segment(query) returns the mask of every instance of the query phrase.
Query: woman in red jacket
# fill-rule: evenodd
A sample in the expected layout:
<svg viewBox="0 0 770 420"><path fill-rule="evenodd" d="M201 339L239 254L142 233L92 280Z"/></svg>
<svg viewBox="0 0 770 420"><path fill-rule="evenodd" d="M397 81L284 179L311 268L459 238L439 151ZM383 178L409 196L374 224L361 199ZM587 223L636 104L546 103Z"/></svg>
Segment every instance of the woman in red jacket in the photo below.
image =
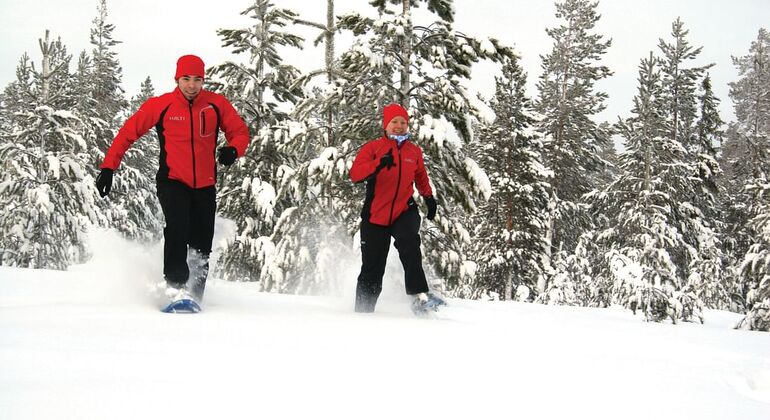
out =
<svg viewBox="0 0 770 420"><path fill-rule="evenodd" d="M160 145L159 169L156 176L158 197L165 217L164 240L164 276L170 291L185 294L190 273L187 261L188 249L196 252L196 275L190 290L197 301L202 298L208 270L208 259L212 245L216 208L216 168L215 153L219 131L223 131L228 145L218 149L218 163L228 166L244 154L250 139L248 128L228 100L223 96L202 89L205 72L203 60L193 54L179 57L175 75L177 87L173 92L149 99L129 118L118 132L106 154L96 183L101 197L106 196L111 190L113 173L119 166L124 154L133 143L153 127L157 129Z"/></svg>
<svg viewBox="0 0 770 420"><path fill-rule="evenodd" d="M422 264L419 231L421 218L412 194L414 184L428 206L427 218L432 221L436 212L436 203L425 167L421 148L409 140L407 111L399 104L389 104L383 110L383 126L385 133L381 138L367 142L357 154L349 173L351 180L356 183L366 181L366 195L362 212L361 233L362 267L357 283L355 307L356 312L373 312L382 287L382 279L392 236L405 272L406 294L414 296L413 310L418 314L435 308L445 302L429 292Z"/></svg>

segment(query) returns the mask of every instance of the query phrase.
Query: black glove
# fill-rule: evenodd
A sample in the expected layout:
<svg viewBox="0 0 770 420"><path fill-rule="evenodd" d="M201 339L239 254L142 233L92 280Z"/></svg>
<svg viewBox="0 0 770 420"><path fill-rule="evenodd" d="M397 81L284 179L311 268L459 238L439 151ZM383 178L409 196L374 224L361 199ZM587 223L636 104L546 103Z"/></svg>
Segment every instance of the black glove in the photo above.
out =
<svg viewBox="0 0 770 420"><path fill-rule="evenodd" d="M386 167L389 169L395 166L394 160L392 152L392 149L390 149L387 154L383 155L380 159L380 163L377 167L375 172L377 172Z"/></svg>
<svg viewBox="0 0 770 420"><path fill-rule="evenodd" d="M108 168L102 168L99 174L96 179L96 186L99 193L101 197L107 196L111 190L113 177L113 170Z"/></svg>
<svg viewBox="0 0 770 420"><path fill-rule="evenodd" d="M433 221L436 215L437 206L437 202L433 196L429 196L424 198L428 208L427 219Z"/></svg>
<svg viewBox="0 0 770 420"><path fill-rule="evenodd" d="M232 165L235 161L237 157L237 151L235 147L230 146L226 146L218 149L218 162L223 165L228 166Z"/></svg>

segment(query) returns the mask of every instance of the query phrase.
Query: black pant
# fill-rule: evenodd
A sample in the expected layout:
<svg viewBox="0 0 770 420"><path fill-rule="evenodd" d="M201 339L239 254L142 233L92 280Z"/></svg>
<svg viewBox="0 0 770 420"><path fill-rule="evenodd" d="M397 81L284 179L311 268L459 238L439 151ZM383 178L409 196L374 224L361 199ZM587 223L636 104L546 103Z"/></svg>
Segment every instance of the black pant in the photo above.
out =
<svg viewBox="0 0 770 420"><path fill-rule="evenodd" d="M421 218L415 206L404 213L390 226L381 226L372 224L365 220L361 224L361 234L362 268L357 282L355 312L373 312L382 288L382 278L384 273L391 237L395 239L394 245L397 250L405 272L405 283L406 293L410 295L428 292L428 287L422 264L419 231Z"/></svg>
<svg viewBox="0 0 770 420"><path fill-rule="evenodd" d="M172 180L164 180L157 183L157 194L165 217L164 240L164 276L168 284L175 287L184 287L187 283L192 269L193 277L192 292L198 299L202 298L209 267L208 260L212 246L216 208L216 190L214 186L198 189L193 189L180 182ZM190 267L188 263L188 245L190 251Z"/></svg>

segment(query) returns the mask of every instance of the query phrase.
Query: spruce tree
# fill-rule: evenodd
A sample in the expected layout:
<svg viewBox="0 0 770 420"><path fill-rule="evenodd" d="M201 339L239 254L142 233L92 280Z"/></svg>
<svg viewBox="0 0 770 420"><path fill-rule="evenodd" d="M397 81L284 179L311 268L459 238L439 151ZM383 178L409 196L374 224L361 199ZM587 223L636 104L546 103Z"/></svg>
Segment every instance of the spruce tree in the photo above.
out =
<svg viewBox="0 0 770 420"><path fill-rule="evenodd" d="M538 83L539 95L536 108L543 116L538 128L544 139L546 165L555 172L552 182L551 212L548 227L549 252L554 266L564 266L560 261L566 259L574 251L583 232L590 230L590 222L581 197L596 188L606 162L601 157L602 150L606 150L610 137L607 126L599 124L592 118L606 108L607 93L596 91L595 84L613 73L599 62L611 44L611 40L604 40L602 35L595 33L594 29L601 16L597 12L598 2L586 0L563 0L556 3L556 16L562 22L560 26L546 30L554 42L552 51L542 58L542 74ZM546 284L543 289L549 289L556 295L564 295L553 290L553 284Z"/></svg>
<svg viewBox="0 0 770 420"><path fill-rule="evenodd" d="M126 112L128 104L121 86L122 70L114 48L121 42L113 38L114 25L109 23L106 0L100 0L90 33L91 55L81 54L77 74L78 103L74 111L83 123L82 132L89 146L91 162L90 168L95 175L123 119L127 118ZM161 210L155 192L155 173L157 169L158 153L151 156L147 153L158 149L144 143L154 140L152 133L142 138L127 152L116 173L112 192L109 197L99 200L98 204L108 221L107 226L116 229L128 238L145 241L158 239L162 230L160 219ZM155 165L147 165L151 160Z"/></svg>
<svg viewBox="0 0 770 420"><path fill-rule="evenodd" d="M745 319L741 321L740 327L757 330L770 331L770 276L767 275L770 264L770 238L767 234L770 221L770 204L768 187L770 175L770 158L767 153L770 148L770 67L770 35L766 29L760 29L757 40L752 43L748 55L733 58L733 62L738 70L740 79L730 84L730 96L734 103L737 121L734 127L734 136L730 139L740 151L742 171L737 173L746 186L740 191L731 191L737 198L735 203L750 203L740 209L744 212L737 222L743 224L736 227L736 231L741 232L750 245L738 263L737 269L741 277L741 287L748 311Z"/></svg>
<svg viewBox="0 0 770 420"><path fill-rule="evenodd" d="M474 154L480 165L489 176L493 192L490 201L481 205L473 220L475 226L473 238L476 258L480 267L472 284L473 295L494 293L506 300L535 298L537 287L546 275L543 271L546 255L545 228L547 224L550 194L548 181L552 173L542 163L542 142L533 129L538 120L531 101L525 94L526 76L515 57L505 61L500 76L496 77L495 97L489 103L496 116L494 123L484 126L473 144Z"/></svg>
<svg viewBox="0 0 770 420"><path fill-rule="evenodd" d="M16 71L17 77L5 90L7 130L0 133L0 161L3 169L0 184L0 205L4 209L0 218L0 230L4 233L0 240L0 264L33 268L66 269L69 265L82 262L87 256L86 233L89 224L99 222L99 212L95 204L96 192L88 169L88 152L86 142L79 132L80 119L70 111L75 103L69 66L71 58L60 39L50 40L48 30L44 38L39 41L42 57L39 68L24 54Z"/></svg>
<svg viewBox="0 0 770 420"><path fill-rule="evenodd" d="M218 183L219 213L235 221L237 228L235 239L227 244L220 257L218 271L224 279L259 280L261 268L256 250L263 236L269 235L283 209L291 207L291 201L277 202L275 180L280 178L280 172L288 162L280 150L280 145L272 141L270 127L288 118L283 109L297 101L303 95L299 86L296 82L300 72L292 66L283 63L279 49L284 47L301 48L302 38L282 29L296 20L297 14L287 9L276 8L269 0L255 0L253 4L241 13L252 18L253 26L241 29L222 29L218 31L225 47L230 47L236 55L244 55L246 59L244 63L228 62L213 67L210 71L209 86L229 98L244 119L255 137L248 147L244 158L220 174Z"/></svg>
<svg viewBox="0 0 770 420"><path fill-rule="evenodd" d="M707 74L702 80L698 96L699 116L695 126L695 135L697 140L695 144L696 174L693 178L695 187L693 198L694 205L699 209L707 229L700 229L700 236L695 243L699 251L698 258L689 270L688 285L699 297L708 308L730 309L732 305L730 294L734 287L729 280L729 274L725 269L727 258L724 251L724 235L725 225L723 221L722 194L717 181L722 172L716 153L722 142L724 122L718 111L719 100L713 93L710 76Z"/></svg>
<svg viewBox="0 0 770 420"><path fill-rule="evenodd" d="M684 280L682 270L675 264L676 256L682 253L694 254L697 250L683 239L677 218L678 194L688 184L681 162L686 154L685 148L669 136L663 83L658 59L651 55L641 61L639 68L639 86L632 111L633 117L618 122L618 129L625 141L625 151L619 155L621 174L604 192L591 195L598 212L605 215L606 221L599 237L608 250L606 271L601 277L614 279L611 292L613 301L635 310L641 309L648 320L660 321L668 317L675 323L680 319L702 318L702 303L694 292L683 292Z"/></svg>
<svg viewBox="0 0 770 420"><path fill-rule="evenodd" d="M672 23L671 41L660 40L663 106L666 111L666 130L669 138L683 146L685 154L677 164L682 168L680 187L675 192L678 204L673 207L675 220L683 239L694 252L687 251L683 248L672 256L684 281L683 288L705 298L711 307L726 308L729 300L723 282L723 258L717 209L718 199L715 179L721 171L716 160L715 151L709 144L720 128L712 125L720 123L714 104L702 103L700 108L708 114L698 117L699 103L698 86L703 84L705 71L714 64L701 66L693 65L703 47L692 47L687 38L689 33L680 18ZM700 101L714 102L713 94L704 91Z"/></svg>

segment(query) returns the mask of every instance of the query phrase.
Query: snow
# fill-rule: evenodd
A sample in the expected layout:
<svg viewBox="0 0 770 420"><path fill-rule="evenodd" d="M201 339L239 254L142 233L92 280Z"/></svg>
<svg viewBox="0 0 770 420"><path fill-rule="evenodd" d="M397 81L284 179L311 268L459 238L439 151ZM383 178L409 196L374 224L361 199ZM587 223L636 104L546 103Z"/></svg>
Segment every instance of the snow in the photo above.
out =
<svg viewBox="0 0 770 420"><path fill-rule="evenodd" d="M489 200L492 193L492 185L487 175L481 167L471 158L465 158L465 168L468 173L470 178L474 181L477 191L483 196L485 200Z"/></svg>
<svg viewBox="0 0 770 420"><path fill-rule="evenodd" d="M415 418L480 419L503 418L542 419L770 419L770 334L732 329L741 316L726 312L706 311L706 324L647 323L627 310L547 306L529 303L449 300L450 306L430 319L412 317L400 278L389 276L376 314L352 313L355 278L350 278L339 296L293 296L259 293L257 284L211 280L200 315L173 315L160 313L145 292L146 284L160 275L160 245L134 245L110 233L92 235L93 260L66 272L1 267L0 272L0 417L4 419L62 419L263 418L406 419ZM339 267L340 272L356 272L358 267Z"/></svg>
<svg viewBox="0 0 770 420"><path fill-rule="evenodd" d="M492 39L485 39L480 42L480 50L485 54L489 56L494 56L494 55L497 51L494 45L491 40Z"/></svg>

